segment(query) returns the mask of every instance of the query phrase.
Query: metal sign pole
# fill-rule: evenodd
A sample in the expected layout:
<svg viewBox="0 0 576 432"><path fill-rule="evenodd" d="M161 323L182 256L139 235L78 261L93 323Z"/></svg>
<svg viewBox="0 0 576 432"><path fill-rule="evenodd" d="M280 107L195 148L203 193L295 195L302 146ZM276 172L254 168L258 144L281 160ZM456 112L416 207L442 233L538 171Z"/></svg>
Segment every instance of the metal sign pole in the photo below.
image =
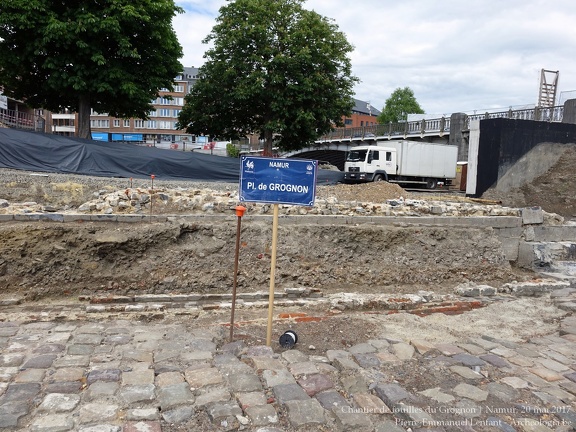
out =
<svg viewBox="0 0 576 432"><path fill-rule="evenodd" d="M234 341L233 340L234 318L236 298L237 284L238 265L239 257L240 239L241 227L241 219L243 215L246 210L246 208L242 206L236 206L237 226L236 240L235 253L235 258L234 267L233 284L232 301L231 310L230 333L230 342Z"/></svg>
<svg viewBox="0 0 576 432"><path fill-rule="evenodd" d="M279 204L273 204L273 219L272 242L271 268L270 273L270 283L269 298L268 317L267 334L266 345L271 346L272 331L273 309L274 298L275 278L276 260L277 240L278 228L279 208Z"/></svg>

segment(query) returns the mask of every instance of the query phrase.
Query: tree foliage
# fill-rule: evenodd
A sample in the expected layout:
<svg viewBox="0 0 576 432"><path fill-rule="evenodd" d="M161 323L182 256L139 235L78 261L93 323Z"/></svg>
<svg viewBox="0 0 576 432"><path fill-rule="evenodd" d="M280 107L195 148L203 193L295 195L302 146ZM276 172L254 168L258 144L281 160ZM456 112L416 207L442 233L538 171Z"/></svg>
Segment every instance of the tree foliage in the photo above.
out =
<svg viewBox="0 0 576 432"><path fill-rule="evenodd" d="M122 118L147 118L152 108L151 102L162 88L172 89L174 77L183 71L178 59L182 56L182 49L172 28L172 18L182 10L171 0L80 0L76 1L34 0L12 0L0 2L0 83L5 94L24 101L32 107L58 111L68 108L79 113L79 136L90 138L90 109Z"/></svg>
<svg viewBox="0 0 576 432"><path fill-rule="evenodd" d="M378 122L382 124L392 122L406 121L408 114L423 114L425 113L418 103L414 95L414 93L408 86L403 88L397 88L386 101L381 113L378 117Z"/></svg>
<svg viewBox="0 0 576 432"><path fill-rule="evenodd" d="M351 74L351 63L348 57L353 48L333 21L303 7L304 0L235 0L222 7L216 24L203 42L214 44L205 54L206 63L200 69L200 77L185 101L178 127L192 134L216 136L227 139L238 139L257 132L265 142L265 154L270 154L273 142L283 149L298 149L313 141L320 135L329 131L335 125L342 125L342 116L348 114L353 106L353 85L359 80Z"/></svg>

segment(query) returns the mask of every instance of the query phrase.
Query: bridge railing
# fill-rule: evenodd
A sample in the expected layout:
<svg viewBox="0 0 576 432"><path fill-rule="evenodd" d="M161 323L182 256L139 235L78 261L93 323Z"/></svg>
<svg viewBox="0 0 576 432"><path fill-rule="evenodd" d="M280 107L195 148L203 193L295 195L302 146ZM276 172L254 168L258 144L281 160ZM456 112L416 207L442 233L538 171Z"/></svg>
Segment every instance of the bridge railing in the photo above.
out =
<svg viewBox="0 0 576 432"><path fill-rule="evenodd" d="M451 122L449 116L440 118L428 119L413 121L373 125L360 127L336 128L320 137L317 142L349 140L354 141L361 141L375 139L385 139L429 136L434 135L442 136L450 133ZM537 107L528 109L513 110L494 112L488 112L481 114L467 114L466 128L469 128L470 122L474 120L501 118L555 122L561 122L563 117L563 106L544 108Z"/></svg>
<svg viewBox="0 0 576 432"><path fill-rule="evenodd" d="M365 140L408 136L437 134L442 135L449 132L450 128L450 118L427 119L416 121L373 125L369 126L341 128L337 128L319 138L319 141L348 140Z"/></svg>
<svg viewBox="0 0 576 432"><path fill-rule="evenodd" d="M467 120L467 126L469 126L470 121L495 118L505 118L523 120L548 121L549 122L561 122L563 117L563 106L558 106L554 107L546 107L548 108L537 107L528 109L512 110L511 109L507 111L479 114L468 115Z"/></svg>
<svg viewBox="0 0 576 432"><path fill-rule="evenodd" d="M0 122L7 127L35 130L35 116L29 113L1 108L0 111Z"/></svg>

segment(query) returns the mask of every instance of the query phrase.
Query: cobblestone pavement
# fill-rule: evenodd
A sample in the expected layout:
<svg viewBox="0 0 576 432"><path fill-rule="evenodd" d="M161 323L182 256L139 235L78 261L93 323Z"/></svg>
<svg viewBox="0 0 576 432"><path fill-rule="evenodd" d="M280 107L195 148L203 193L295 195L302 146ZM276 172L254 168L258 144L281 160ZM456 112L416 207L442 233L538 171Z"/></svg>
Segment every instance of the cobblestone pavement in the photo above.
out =
<svg viewBox="0 0 576 432"><path fill-rule="evenodd" d="M576 317L568 314L561 322L557 332L521 343L494 339L479 331L478 337L453 343L431 343L415 335L409 340L376 339L361 341L345 350L329 350L321 355L308 355L297 349L282 349L278 344L251 346L240 340L229 343L222 326L196 327L192 324L160 322L137 322L115 318L96 322L57 320L22 322L4 320L0 322L0 429L33 431L132 432L236 430L267 432L304 430L311 431L522 431L535 432L576 430ZM574 302L576 289L566 288L551 293L558 305Z"/></svg>

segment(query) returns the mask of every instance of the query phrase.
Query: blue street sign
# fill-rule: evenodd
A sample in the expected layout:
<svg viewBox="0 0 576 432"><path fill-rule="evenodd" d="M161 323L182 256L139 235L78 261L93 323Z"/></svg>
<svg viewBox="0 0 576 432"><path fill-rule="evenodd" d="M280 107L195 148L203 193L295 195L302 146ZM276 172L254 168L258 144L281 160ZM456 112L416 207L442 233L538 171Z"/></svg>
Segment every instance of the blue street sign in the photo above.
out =
<svg viewBox="0 0 576 432"><path fill-rule="evenodd" d="M239 197L241 202L255 202L277 204L288 204L308 206L313 206L315 198L316 175L318 162L313 160L269 158L241 156L240 191Z"/></svg>

